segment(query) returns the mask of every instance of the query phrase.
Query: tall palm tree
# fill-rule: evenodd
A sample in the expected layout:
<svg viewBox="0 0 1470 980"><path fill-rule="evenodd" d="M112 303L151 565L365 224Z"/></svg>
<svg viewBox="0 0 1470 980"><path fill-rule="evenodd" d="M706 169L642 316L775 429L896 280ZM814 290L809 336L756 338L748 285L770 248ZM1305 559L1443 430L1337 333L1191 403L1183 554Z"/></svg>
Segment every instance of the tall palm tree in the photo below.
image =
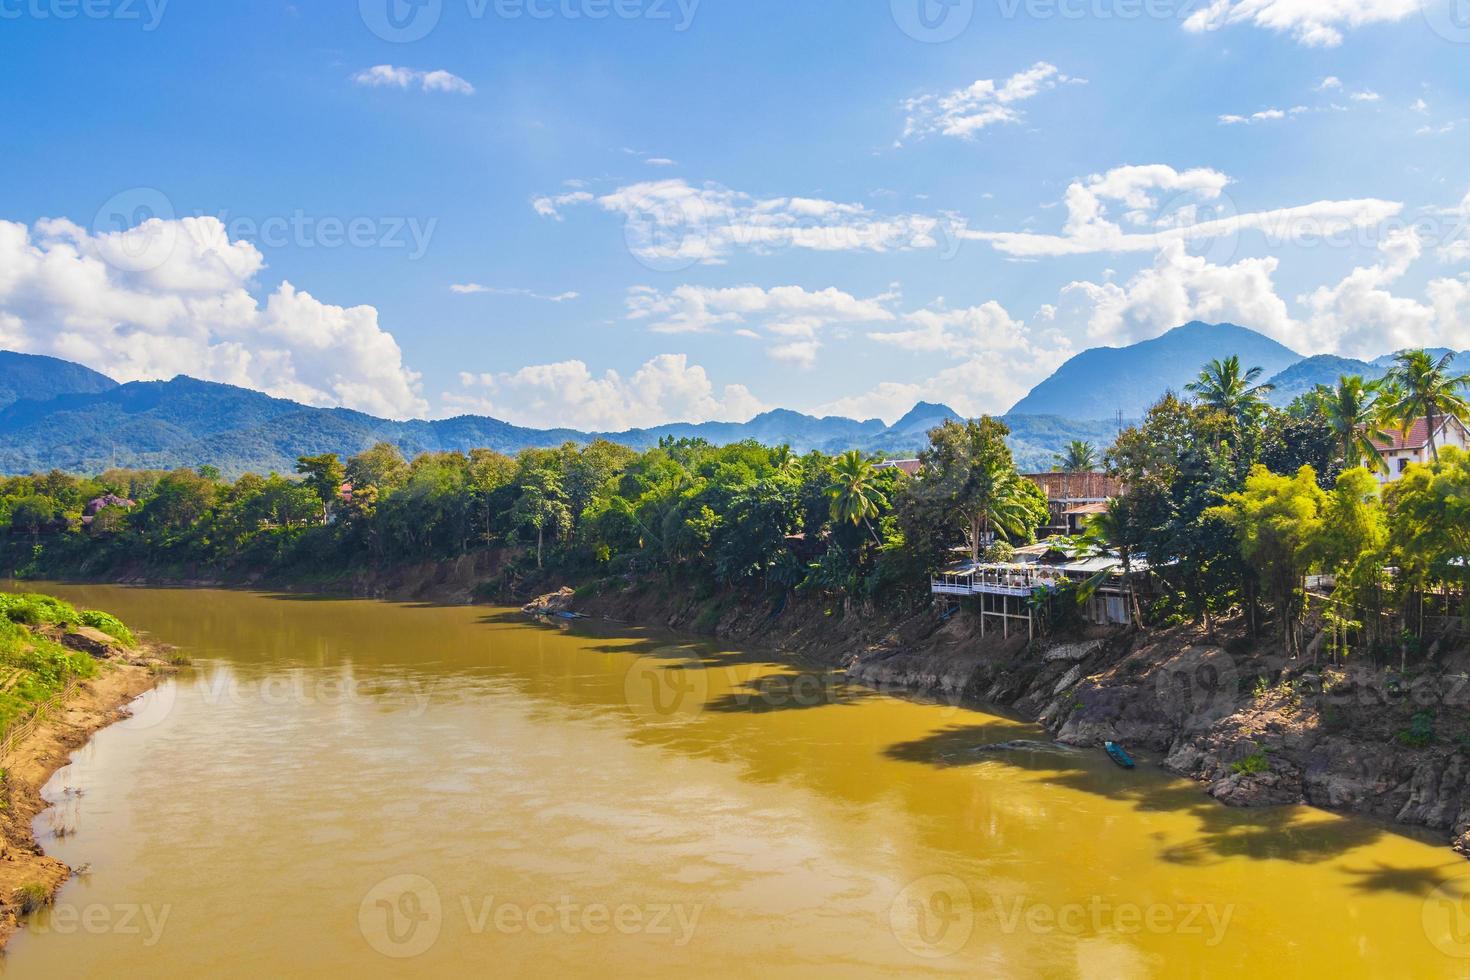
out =
<svg viewBox="0 0 1470 980"><path fill-rule="evenodd" d="M1097 450L1093 443L1080 440L1072 440L1067 445L1065 452L1056 456L1055 461L1060 471L1067 473L1082 473L1091 472L1097 468Z"/></svg>
<svg viewBox="0 0 1470 980"><path fill-rule="evenodd" d="M1470 375L1452 375L1449 368L1455 353L1447 353L1437 359L1423 349L1401 351L1395 358L1395 366L1389 371L1389 381L1398 391L1397 399L1388 409L1406 433L1420 416L1426 420L1428 442L1432 459L1438 461L1438 449L1434 440L1436 422L1446 417L1454 417L1463 423L1470 420L1470 403L1463 391L1470 386Z"/></svg>
<svg viewBox="0 0 1470 980"><path fill-rule="evenodd" d="M878 516L889 501L875 484L877 471L872 462L854 449L835 459L832 465L834 483L826 490L830 500L830 512L833 522L865 525L876 543L882 544L871 524L871 519Z"/></svg>
<svg viewBox="0 0 1470 980"><path fill-rule="evenodd" d="M1258 366L1243 371L1238 356L1231 355L1222 361L1218 359L1211 360L1201 371L1196 381L1186 385L1186 390L1197 397L1202 403L1222 412L1237 422L1243 421L1250 412L1266 404L1265 396L1275 389L1273 384L1257 382L1264 370Z"/></svg>
<svg viewBox="0 0 1470 980"><path fill-rule="evenodd" d="M1349 468L1362 464L1375 471L1387 471L1387 465L1374 440L1387 441L1387 435L1380 429L1381 409L1379 403L1380 386L1357 375L1342 375L1335 387L1319 386L1319 395L1329 424L1339 441L1343 453L1344 465Z"/></svg>
<svg viewBox="0 0 1470 980"><path fill-rule="evenodd" d="M995 530L1001 531L1009 538L1022 538L1029 534L1028 521L1032 514L1032 502L1023 478L1008 461L997 459L980 460L972 467L963 500L958 506L969 535L972 560L978 561L981 544Z"/></svg>
<svg viewBox="0 0 1470 980"><path fill-rule="evenodd" d="M1078 543L1078 549L1084 554L1095 556L1107 556L1115 553L1120 561L1124 587L1129 599L1129 614L1135 626L1142 626L1142 618L1135 594L1131 588L1132 565L1135 553L1132 513L1125 498L1108 499L1105 512L1090 517ZM1098 573L1084 583L1079 592L1079 599L1086 602L1111 575L1111 569L1106 569Z"/></svg>

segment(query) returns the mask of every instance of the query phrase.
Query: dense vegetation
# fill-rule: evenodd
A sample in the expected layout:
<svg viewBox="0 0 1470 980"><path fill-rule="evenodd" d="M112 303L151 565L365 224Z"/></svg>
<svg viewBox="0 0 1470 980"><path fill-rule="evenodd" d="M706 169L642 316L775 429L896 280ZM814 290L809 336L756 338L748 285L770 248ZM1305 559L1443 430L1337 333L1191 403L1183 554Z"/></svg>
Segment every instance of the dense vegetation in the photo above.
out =
<svg viewBox="0 0 1470 980"><path fill-rule="evenodd" d="M45 595L0 593L0 733L14 721L27 715L34 706L61 692L69 680L95 676L98 667L90 655L66 648L50 634L77 626L89 626L108 634L128 648L136 644L136 640L126 626L109 614L96 611L79 611L64 601Z"/></svg>
<svg viewBox="0 0 1470 980"><path fill-rule="evenodd" d="M782 606L794 595L818 595L897 612L928 601L928 574L963 552L975 556L1032 540L1048 514L1043 491L1018 475L1003 423L986 418L933 428L916 478L853 451L837 456L744 442L718 448L701 440L668 438L641 453L604 440L506 455L492 450L422 454L409 462L389 443L343 460L332 454L302 457L294 473L225 480L213 469L158 471L111 470L85 479L58 472L0 480L0 561L19 575L69 574L102 577L127 572L274 578L306 582L502 547L512 556L504 587L656 578L706 594L739 593ZM1470 415L1448 359L1409 351L1384 381L1343 378L1334 388L1318 387L1282 411L1267 403L1268 387L1234 358L1212 362L1183 395L1167 394L1105 451L1084 443L1067 446L1065 464L1078 467L1098 459L1129 488L1073 547L1108 552L1149 567L1157 600L1141 617L1212 619L1241 610L1253 632L1300 650L1307 620L1331 626L1333 650L1407 656L1463 604L1470 540L1470 457L1448 449L1383 490L1368 470L1381 462L1367 434L1418 416Z"/></svg>

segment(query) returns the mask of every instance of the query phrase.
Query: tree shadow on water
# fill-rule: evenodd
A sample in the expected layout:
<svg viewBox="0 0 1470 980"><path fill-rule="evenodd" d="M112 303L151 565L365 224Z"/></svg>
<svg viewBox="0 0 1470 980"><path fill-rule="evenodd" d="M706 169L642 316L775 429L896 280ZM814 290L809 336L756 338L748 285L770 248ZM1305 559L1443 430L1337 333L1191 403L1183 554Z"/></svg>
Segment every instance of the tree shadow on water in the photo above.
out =
<svg viewBox="0 0 1470 980"><path fill-rule="evenodd" d="M1181 866L1203 866L1232 859L1283 860L1310 864L1328 861L1377 842L1390 833L1412 834L1360 817L1337 815L1303 805L1256 808L1232 808L1208 796L1201 784L1149 768L1126 770L1115 767L1099 749L1074 749L1036 738L1016 737L1017 729L1035 733L1035 726L1000 723L951 727L918 739L889 746L884 753L893 760L950 768L988 764L1004 766L1035 781L1120 802L1140 813L1183 814L1198 824L1185 841L1171 843L1163 833L1157 835L1159 860ZM1348 872L1358 876L1356 887L1365 890L1395 890L1417 893L1436 884L1430 869L1382 867Z"/></svg>

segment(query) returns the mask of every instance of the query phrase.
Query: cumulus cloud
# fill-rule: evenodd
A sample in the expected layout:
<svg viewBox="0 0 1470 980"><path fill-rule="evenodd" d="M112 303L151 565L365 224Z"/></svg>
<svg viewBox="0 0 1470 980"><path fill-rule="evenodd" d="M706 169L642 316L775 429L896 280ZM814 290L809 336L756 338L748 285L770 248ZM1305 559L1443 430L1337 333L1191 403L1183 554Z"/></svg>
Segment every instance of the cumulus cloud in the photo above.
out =
<svg viewBox="0 0 1470 980"><path fill-rule="evenodd" d="M253 244L230 240L223 224L212 216L174 220L152 219L126 231L93 233L67 220L41 220L33 227L0 220L0 344L10 349L55 356L85 364L122 381L164 379L180 374L252 388L317 406L342 406L393 417L423 416L428 407L419 390L419 375L405 367L397 341L379 325L377 311L369 306L343 307L324 303L284 281L261 304L249 290L265 261Z"/></svg>
<svg viewBox="0 0 1470 980"><path fill-rule="evenodd" d="M719 264L734 250L769 252L793 248L827 252L850 251L882 252L934 248L947 239L949 229L938 218L912 214L884 216L861 204L802 197L760 198L710 182L696 188L681 179L634 183L599 197L585 191L535 198L531 205L541 216L561 220L566 207L594 202L603 211L623 218L626 243L635 256L651 265Z"/></svg>
<svg viewBox="0 0 1470 980"><path fill-rule="evenodd" d="M403 89L417 88L425 92L439 92L468 95L475 94L475 87L463 78L444 70L421 71L409 68L383 64L357 72L351 77L355 83L369 87L387 87Z"/></svg>
<svg viewBox="0 0 1470 980"><path fill-rule="evenodd" d="M1168 329L1195 319L1238 322L1290 344L1295 340L1295 326L1284 303L1276 293L1273 278L1279 263L1274 257L1244 259L1232 265L1218 265L1188 253L1183 243L1172 242L1160 250L1152 266L1137 273L1124 283L1075 281L1062 289L1063 314L1085 324L1085 334L1091 344L1123 345L1151 338Z"/></svg>
<svg viewBox="0 0 1470 980"><path fill-rule="evenodd" d="M938 134L972 140L981 130L994 125L1019 123L1023 117L1019 104L1061 84L1081 82L1063 73L1055 66L1046 62L1038 63L1003 80L981 79L966 87L943 94L928 94L907 100L903 105L907 115L903 139Z"/></svg>
<svg viewBox="0 0 1470 980"><path fill-rule="evenodd" d="M1262 230L1276 240L1288 241L1304 231L1321 234L1374 225L1400 213L1401 204L1374 199L1326 201L1260 212L1236 213L1224 189L1232 182L1226 174L1206 167L1181 171L1164 164L1120 167L1073 182L1063 196L1068 217L1060 234L959 229L956 233L959 238L986 241L999 251L1018 257L1060 256L1106 252L1156 251L1171 243L1204 241L1233 235L1245 230Z"/></svg>
<svg viewBox="0 0 1470 980"><path fill-rule="evenodd" d="M1328 353L1365 358L1412 346L1470 347L1470 284L1465 278L1432 278L1422 299L1396 295L1391 288L1423 256L1424 244L1414 229L1391 229L1379 245L1377 262L1354 268L1338 282L1318 287L1297 298L1301 315L1294 316L1273 282L1280 263L1275 257L1248 258L1229 265L1215 264L1175 243L1160 252L1153 265L1122 283L1077 281L1063 288L1061 319L1084 324L1086 339L1092 344L1125 344L1147 339L1191 319L1236 322L1262 332L1305 354Z"/></svg>
<svg viewBox="0 0 1470 980"><path fill-rule="evenodd" d="M728 385L718 392L702 366L690 364L685 354L662 354L650 360L627 378L610 369L598 377L580 360L529 366L513 372L489 374L462 374L460 391L444 393L444 405L464 411L490 415L521 425L545 427L567 426L589 431L617 431L655 426L672 421L746 421L768 408L743 385Z"/></svg>
<svg viewBox="0 0 1470 980"><path fill-rule="evenodd" d="M1398 22L1418 12L1424 0L1211 0L1208 5L1190 15L1184 22L1185 30L1196 33L1212 31L1234 24L1249 24L1275 32L1289 34L1301 45L1317 47L1335 47L1343 42L1343 31L1377 23Z"/></svg>
<svg viewBox="0 0 1470 980"><path fill-rule="evenodd" d="M821 405L817 411L863 419L877 417L892 422L921 400L942 402L960 412L973 415L1004 412L1074 353L1070 340L1052 322L1053 310L1045 307L1032 325L1016 319L998 303L991 301L974 307L951 309L942 304L902 315L902 329L870 332L868 338L886 346L917 353L943 353L957 362L926 379L915 383L885 381L859 394Z"/></svg>
<svg viewBox="0 0 1470 980"><path fill-rule="evenodd" d="M1438 278L1427 284L1427 303L1393 293L1390 288L1423 254L1423 244L1415 229L1397 229L1389 233L1379 247L1378 262L1356 268L1338 284L1320 287L1300 298L1308 312L1301 329L1311 345L1351 356L1376 356L1384 352L1415 346L1448 346L1461 349L1470 345L1470 285L1461 279Z"/></svg>
<svg viewBox="0 0 1470 980"><path fill-rule="evenodd" d="M760 337L750 327L759 327L767 337L779 339L768 351L774 359L810 366L821 346L820 334L825 328L847 324L884 322L894 320L894 314L886 305L890 294L863 300L834 288L810 291L798 286L760 287L752 285L724 288L682 285L666 293L648 286L632 287L627 296L627 319L645 322L653 333L705 333L726 328Z"/></svg>

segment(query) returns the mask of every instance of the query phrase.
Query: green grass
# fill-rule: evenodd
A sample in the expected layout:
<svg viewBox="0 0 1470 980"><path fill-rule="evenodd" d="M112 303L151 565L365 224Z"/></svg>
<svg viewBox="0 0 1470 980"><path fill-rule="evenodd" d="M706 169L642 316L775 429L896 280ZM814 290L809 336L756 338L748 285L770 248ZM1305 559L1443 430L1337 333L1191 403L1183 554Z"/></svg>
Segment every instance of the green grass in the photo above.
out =
<svg viewBox="0 0 1470 980"><path fill-rule="evenodd" d="M0 732L29 714L35 706L61 692L70 679L94 677L99 667L90 656L66 648L40 632L41 627L91 625L130 646L137 641L124 624L106 613L81 613L64 601L45 595L0 593L0 676L6 679L0 694Z"/></svg>
<svg viewBox="0 0 1470 980"><path fill-rule="evenodd" d="M50 905L51 901L51 895L48 889L40 884L33 883L22 886L16 889L13 897L22 916L30 915Z"/></svg>
<svg viewBox="0 0 1470 980"><path fill-rule="evenodd" d="M1269 761L1265 753L1259 750L1257 752L1231 765L1231 771L1237 774L1260 774L1269 771L1270 767Z"/></svg>

